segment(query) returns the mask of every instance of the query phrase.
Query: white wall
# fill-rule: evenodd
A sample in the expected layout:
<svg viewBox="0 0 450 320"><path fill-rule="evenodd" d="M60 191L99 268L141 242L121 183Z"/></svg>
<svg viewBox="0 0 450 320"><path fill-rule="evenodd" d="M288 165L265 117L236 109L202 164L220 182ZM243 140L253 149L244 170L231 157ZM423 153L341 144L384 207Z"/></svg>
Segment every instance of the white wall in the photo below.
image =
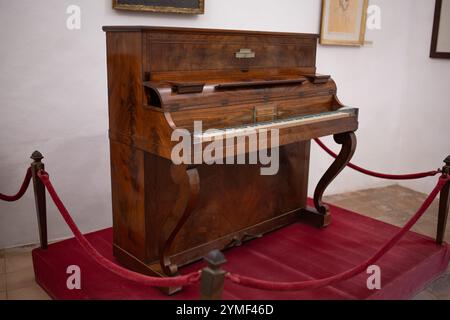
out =
<svg viewBox="0 0 450 320"><path fill-rule="evenodd" d="M101 29L101 25L152 25L302 32L319 33L321 0L285 0L281 1L257 0L206 0L206 15L191 16L120 12L111 10L111 0L44 0L37 5L33 0L0 1L0 67L0 129L0 192L13 193L21 181L25 169L29 163L28 156L37 148L46 156L45 162L57 189L84 233L111 225L109 158L107 131L107 97L105 51L105 37ZM450 76L450 61L428 59L431 36L434 0L371 0L372 4L380 4L382 11L382 31L368 31L367 38L374 41L374 45L360 48L319 47L318 58L319 72L332 74L338 84L340 98L345 104L361 107L361 124L358 132L359 146L354 161L370 168L388 172L424 170L440 166L442 160L450 151L446 130L450 112L449 100L446 95ZM38 241L32 191L28 193L23 201L11 204L0 203L0 248ZM387 184L347 170L328 191L334 193ZM69 232L51 204L48 212L50 239L69 236ZM328 156L313 148L311 190L330 162ZM82 31L66 30L66 7L71 4L78 4L82 10ZM430 179L423 182L408 183L407 185L421 191L428 191L434 182Z"/></svg>

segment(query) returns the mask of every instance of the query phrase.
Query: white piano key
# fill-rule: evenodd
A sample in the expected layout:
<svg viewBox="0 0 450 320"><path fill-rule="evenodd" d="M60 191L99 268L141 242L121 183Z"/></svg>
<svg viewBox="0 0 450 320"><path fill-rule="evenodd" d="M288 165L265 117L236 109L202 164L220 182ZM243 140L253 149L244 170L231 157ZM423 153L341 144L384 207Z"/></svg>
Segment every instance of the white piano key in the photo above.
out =
<svg viewBox="0 0 450 320"><path fill-rule="evenodd" d="M295 117L267 122L256 123L252 125L222 129L210 130L210 132L194 133L194 138L202 140L210 140L218 137L235 136L243 135L264 129L268 130L273 129L278 129L296 126L297 125L307 124L322 121L349 117L354 114L354 110L353 109L347 110L310 115Z"/></svg>

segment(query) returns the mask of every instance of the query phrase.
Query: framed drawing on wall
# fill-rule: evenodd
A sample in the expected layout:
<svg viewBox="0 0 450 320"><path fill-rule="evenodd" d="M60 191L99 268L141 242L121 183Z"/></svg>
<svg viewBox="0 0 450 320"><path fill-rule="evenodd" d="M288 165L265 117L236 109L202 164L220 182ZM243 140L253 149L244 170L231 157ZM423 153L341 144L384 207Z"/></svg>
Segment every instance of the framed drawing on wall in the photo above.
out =
<svg viewBox="0 0 450 320"><path fill-rule="evenodd" d="M436 0L435 14L434 19L432 39L430 58L437 58L450 59L450 0Z"/></svg>
<svg viewBox="0 0 450 320"><path fill-rule="evenodd" d="M196 14L204 14L204 0L113 0L113 8L121 10L144 11L154 12L173 13Z"/></svg>
<svg viewBox="0 0 450 320"><path fill-rule="evenodd" d="M366 24L368 4L368 0L322 0L322 18L320 44L325 45L361 46L365 43L365 39Z"/></svg>

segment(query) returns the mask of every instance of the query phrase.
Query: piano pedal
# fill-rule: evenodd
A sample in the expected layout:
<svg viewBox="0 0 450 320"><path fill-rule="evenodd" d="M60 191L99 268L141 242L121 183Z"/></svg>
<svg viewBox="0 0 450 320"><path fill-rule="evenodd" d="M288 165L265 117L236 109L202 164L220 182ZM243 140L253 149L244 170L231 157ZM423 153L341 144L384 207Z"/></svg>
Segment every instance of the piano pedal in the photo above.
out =
<svg viewBox="0 0 450 320"><path fill-rule="evenodd" d="M300 210L299 217L299 222L318 228L324 228L328 227L331 223L332 219L331 218L331 214L327 211L325 215L321 213L319 213L316 209L311 207L306 207L308 208L302 209Z"/></svg>
<svg viewBox="0 0 450 320"><path fill-rule="evenodd" d="M262 234L252 235L253 234L244 233L244 234L240 239L238 236L234 236L230 242L230 243L225 246L224 249L225 250L235 247L239 247L240 246L245 242L247 242L256 239L262 238L263 236Z"/></svg>
<svg viewBox="0 0 450 320"><path fill-rule="evenodd" d="M243 242L245 242L261 238L264 236L261 234L252 235L252 234L245 233L241 240Z"/></svg>
<svg viewBox="0 0 450 320"><path fill-rule="evenodd" d="M242 245L242 243L240 239L236 236L234 237L233 237L229 243L225 246L223 250L225 250L230 249L234 247L238 247Z"/></svg>

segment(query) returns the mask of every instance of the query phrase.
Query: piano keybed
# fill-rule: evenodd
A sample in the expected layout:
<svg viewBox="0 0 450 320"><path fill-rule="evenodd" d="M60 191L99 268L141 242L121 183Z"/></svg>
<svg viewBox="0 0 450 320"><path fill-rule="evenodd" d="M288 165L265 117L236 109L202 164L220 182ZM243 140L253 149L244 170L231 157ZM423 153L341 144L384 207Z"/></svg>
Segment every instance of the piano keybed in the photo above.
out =
<svg viewBox="0 0 450 320"><path fill-rule="evenodd" d="M283 119L278 119L273 121L261 122L249 125L233 127L222 129L210 129L201 133L193 133L194 141L199 142L208 141L230 137L236 137L243 136L260 132L262 130L280 130L324 121L342 119L357 115L357 109L347 109L345 110L333 111L287 118Z"/></svg>

